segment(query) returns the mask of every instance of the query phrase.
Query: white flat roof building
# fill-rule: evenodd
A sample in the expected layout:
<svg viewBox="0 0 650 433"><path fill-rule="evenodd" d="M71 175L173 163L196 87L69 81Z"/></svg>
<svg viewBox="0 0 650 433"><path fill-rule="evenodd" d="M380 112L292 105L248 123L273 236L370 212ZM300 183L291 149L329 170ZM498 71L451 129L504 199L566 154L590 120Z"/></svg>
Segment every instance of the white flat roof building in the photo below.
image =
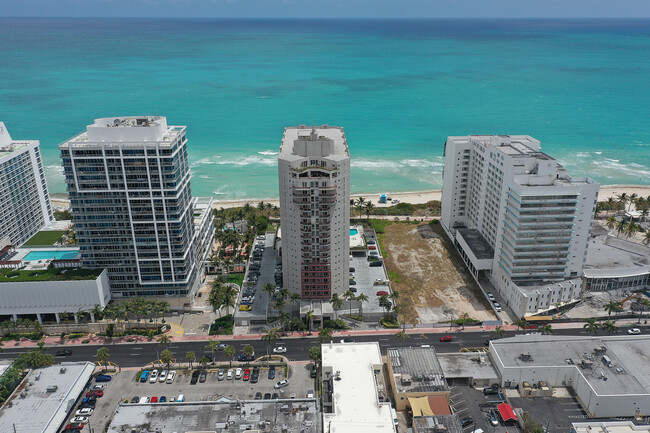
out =
<svg viewBox="0 0 650 433"><path fill-rule="evenodd" d="M441 224L455 244L468 267L476 278L489 278L513 311L521 316L544 310L559 302L566 302L579 296L581 284L567 283L564 288L550 287L553 283L580 278L587 251L588 241L600 185L589 178L571 177L557 161L540 150L540 141L526 135L471 135L448 138L445 147Z"/></svg>
<svg viewBox="0 0 650 433"><path fill-rule="evenodd" d="M39 141L33 140L27 141L23 140L19 141L12 139L3 122L0 122L0 239L8 235L13 245L20 246L28 240L44 226L54 220L40 152Z"/></svg>
<svg viewBox="0 0 650 433"><path fill-rule="evenodd" d="M502 385L507 388L512 388L525 382L536 385L540 380L552 387L571 387L589 417L627 417L639 415L644 416L650 415L650 371L647 366L650 355L650 336L565 336L521 335L515 337L490 341L490 356L501 378Z"/></svg>
<svg viewBox="0 0 650 433"><path fill-rule="evenodd" d="M395 433L395 426L390 403L380 400L380 391L378 387L378 380L383 375L380 348L377 342L370 343L326 344L321 345L323 373L323 429L329 433Z"/></svg>
<svg viewBox="0 0 650 433"><path fill-rule="evenodd" d="M573 433L650 433L650 425L636 425L631 421L598 421L596 422L581 422L573 423L570 432Z"/></svg>
<svg viewBox="0 0 650 433"><path fill-rule="evenodd" d="M24 386L20 384L0 410L0 433L56 433L67 419L77 399L84 390L96 366L90 362L80 363L64 363L30 371L23 381Z"/></svg>
<svg viewBox="0 0 650 433"><path fill-rule="evenodd" d="M350 156L343 128L324 125L317 127L302 126L285 128L278 159L280 205L281 210L283 285L291 292L300 294L303 299L322 299L329 300L334 293L341 295L349 289L349 254L350 242L349 229L350 207Z"/></svg>

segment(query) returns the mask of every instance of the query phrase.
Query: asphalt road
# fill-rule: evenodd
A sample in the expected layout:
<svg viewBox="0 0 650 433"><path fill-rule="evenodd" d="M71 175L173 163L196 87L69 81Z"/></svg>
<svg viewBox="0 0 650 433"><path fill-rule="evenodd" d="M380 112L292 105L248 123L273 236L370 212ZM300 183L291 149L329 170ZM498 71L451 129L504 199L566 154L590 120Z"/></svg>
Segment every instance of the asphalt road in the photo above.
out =
<svg viewBox="0 0 650 433"><path fill-rule="evenodd" d="M441 353L457 352L462 348L483 347L486 339L494 338L494 334L487 331L452 331L448 334L453 336L453 342L440 342L441 333L429 334L412 334L403 342L390 335L354 336L355 342L369 341L378 341L383 355L388 347L403 346L413 346L427 344L434 346L437 351ZM141 366L158 359L158 353L161 349L156 341L149 343L134 343L107 345L110 352L109 360L124 368ZM308 354L311 347L318 346L316 332L313 337L295 338L289 338L278 341L274 346L285 346L287 350L286 356L292 360L309 360ZM197 359L203 356L212 354L205 347L207 343L203 341L190 341L188 342L173 342L169 348L175 356L177 362L185 362L185 352L194 351ZM57 357L57 361L96 361L97 345L82 345L72 346L68 345L64 348L72 350L73 354L67 357ZM253 340L238 339L233 341L224 341L225 344L234 344L239 354L246 344L251 344L255 349L256 357L266 354L267 346L259 339ZM11 359L32 348L23 348L13 349L8 347L6 342L0 357ZM555 335L586 335L585 330L581 329L557 329ZM216 361L227 361L222 353L217 351ZM650 331L650 327L641 327L644 335ZM518 332L506 332L506 337L522 333ZM52 353L61 348L60 346L47 349ZM333 342L339 342L342 337L337 337Z"/></svg>

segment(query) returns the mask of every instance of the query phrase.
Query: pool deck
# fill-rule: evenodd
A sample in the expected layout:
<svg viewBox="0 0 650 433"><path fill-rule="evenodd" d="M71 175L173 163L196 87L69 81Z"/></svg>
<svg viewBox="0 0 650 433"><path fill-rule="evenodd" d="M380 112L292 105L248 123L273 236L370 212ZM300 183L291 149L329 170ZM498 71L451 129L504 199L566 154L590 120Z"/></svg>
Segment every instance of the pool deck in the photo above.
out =
<svg viewBox="0 0 650 433"><path fill-rule="evenodd" d="M32 252L59 252L68 253L76 252L76 256L72 257L64 258L66 260L73 260L79 257L79 248L16 248L16 254L9 260L23 260ZM44 257L36 259L30 260L31 261L50 260L54 259L54 253L49 257Z"/></svg>
<svg viewBox="0 0 650 433"><path fill-rule="evenodd" d="M353 249L365 248L366 244L364 239L362 235L363 233L363 227L359 225L355 226L351 226L349 230L357 230L357 234L350 235L350 248Z"/></svg>

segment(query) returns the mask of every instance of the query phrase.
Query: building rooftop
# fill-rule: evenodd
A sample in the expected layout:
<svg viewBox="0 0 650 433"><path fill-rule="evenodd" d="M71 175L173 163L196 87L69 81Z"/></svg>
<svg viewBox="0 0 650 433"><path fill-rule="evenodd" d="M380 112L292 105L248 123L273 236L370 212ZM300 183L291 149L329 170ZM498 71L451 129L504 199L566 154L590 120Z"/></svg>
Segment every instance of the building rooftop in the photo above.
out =
<svg viewBox="0 0 650 433"><path fill-rule="evenodd" d="M287 399L282 400L236 401L222 401L174 403L161 403L140 405L128 404L120 404L108 429L108 433L120 433L140 430L162 432L188 432L241 431L248 430L276 432L282 431L312 433L322 433L321 418L315 399Z"/></svg>
<svg viewBox="0 0 650 433"><path fill-rule="evenodd" d="M326 384L331 383L332 411L324 410L323 419L323 424L328 433L394 433L395 430L390 403L379 401L378 380L382 373L382 359L378 342L369 343L325 344L321 346L324 386L323 390L325 403L327 406L329 391ZM381 390L385 394L387 390Z"/></svg>
<svg viewBox="0 0 650 433"><path fill-rule="evenodd" d="M39 144L37 140L21 140L19 141L13 140L6 127L4 122L0 122L0 158L3 158L26 147Z"/></svg>
<svg viewBox="0 0 650 433"><path fill-rule="evenodd" d="M389 357L394 378L394 382L397 388L397 392L402 393L447 391L448 389L443 370L438 360L436 352L433 347L426 348L420 347L400 347L398 348L389 348L387 353Z"/></svg>
<svg viewBox="0 0 650 433"><path fill-rule="evenodd" d="M452 353L438 354L438 360L441 365L442 370L447 379L458 378L471 378L475 380L483 380L498 381L499 376L495 369L489 354L485 353L470 352L468 353Z"/></svg>
<svg viewBox="0 0 650 433"><path fill-rule="evenodd" d="M289 127L285 128L279 155L280 158L291 160L297 160L311 156L318 157L323 157L332 160L344 160L350 157L347 143L344 131L342 127L338 127L326 125L315 127L309 127L305 125L301 125L296 127ZM296 141L306 143L306 146L297 146Z"/></svg>
<svg viewBox="0 0 650 433"><path fill-rule="evenodd" d="M585 277L621 277L645 274L650 272L650 250L643 245L607 235L608 233L598 222L594 222L592 228L592 237L590 238L586 260L583 270Z"/></svg>
<svg viewBox="0 0 650 433"><path fill-rule="evenodd" d="M499 362L506 368L525 368L546 367L576 369L584 377L597 395L638 394L650 394L650 371L647 366L650 355L650 336L614 336L608 337L521 335L515 337L490 341L494 363ZM607 366L601 361L604 354L611 360L611 366Z"/></svg>
<svg viewBox="0 0 650 433"><path fill-rule="evenodd" d="M64 363L49 367L30 371L26 377L0 411L0 432L7 433L15 431L21 433L56 433L64 422L70 410L90 379L95 367L93 363Z"/></svg>
<svg viewBox="0 0 650 433"><path fill-rule="evenodd" d="M477 229L459 228L457 230L462 236L478 260L486 259L490 259L494 258L494 250L488 242Z"/></svg>
<svg viewBox="0 0 650 433"><path fill-rule="evenodd" d="M50 267L46 269L30 270L15 270L7 268L0 268L0 283L7 282L23 282L46 281L59 281L82 280L96 280L105 269L87 268L58 268Z"/></svg>
<svg viewBox="0 0 650 433"><path fill-rule="evenodd" d="M584 422L572 423L572 427L571 431L575 433L650 433L650 425L636 425L631 421L594 421L590 422Z"/></svg>
<svg viewBox="0 0 650 433"><path fill-rule="evenodd" d="M413 429L415 433L462 433L463 429L457 415L441 415L437 416L431 416L413 417Z"/></svg>

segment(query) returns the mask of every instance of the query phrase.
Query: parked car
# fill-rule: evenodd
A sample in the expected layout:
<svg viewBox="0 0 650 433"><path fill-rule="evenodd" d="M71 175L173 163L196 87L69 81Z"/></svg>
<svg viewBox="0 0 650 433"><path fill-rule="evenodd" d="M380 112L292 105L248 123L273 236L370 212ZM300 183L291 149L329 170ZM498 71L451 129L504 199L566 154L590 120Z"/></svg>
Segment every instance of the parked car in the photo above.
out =
<svg viewBox="0 0 650 433"><path fill-rule="evenodd" d="M273 365L269 367L268 378L270 379L274 379L275 377L275 365L274 367Z"/></svg>
<svg viewBox="0 0 650 433"><path fill-rule="evenodd" d="M96 397L98 398L103 397L104 393L104 391L102 390L92 390L86 393L86 397Z"/></svg>
<svg viewBox="0 0 650 433"><path fill-rule="evenodd" d="M470 416L468 416L461 419L461 424L463 428L464 428L473 424L474 421L473 420Z"/></svg>
<svg viewBox="0 0 650 433"><path fill-rule="evenodd" d="M279 396L278 393L273 393L271 397L271 399L276 400L280 397Z"/></svg>
<svg viewBox="0 0 650 433"><path fill-rule="evenodd" d="M244 370L243 381L248 381L250 380L251 370L249 369Z"/></svg>
<svg viewBox="0 0 650 433"><path fill-rule="evenodd" d="M262 400L262 393L260 392L256 392L254 399L257 400Z"/></svg>
<svg viewBox="0 0 650 433"><path fill-rule="evenodd" d="M207 372L204 370L205 371L201 371L199 381L200 383L204 383L206 381L207 377Z"/></svg>
<svg viewBox="0 0 650 433"><path fill-rule="evenodd" d="M245 362L252 361L255 359L255 355L254 353L249 357L248 357L244 354L240 354L238 357L238 361L241 362Z"/></svg>
<svg viewBox="0 0 650 433"><path fill-rule="evenodd" d="M356 281L352 279L349 280L349 285L356 285Z"/></svg>
<svg viewBox="0 0 650 433"><path fill-rule="evenodd" d="M65 426L66 430L82 430L85 424L83 423L71 423Z"/></svg>
<svg viewBox="0 0 650 433"><path fill-rule="evenodd" d="M112 376L108 375L98 375L95 380L97 381L95 382L109 382L112 380Z"/></svg>
<svg viewBox="0 0 650 433"><path fill-rule="evenodd" d="M250 378L250 382L253 383L257 383L259 378L259 371L260 371L259 367L254 367L253 371Z"/></svg>
<svg viewBox="0 0 650 433"><path fill-rule="evenodd" d="M171 384L174 382L176 375L176 371L173 371L173 370L168 373L166 381L167 384Z"/></svg>
<svg viewBox="0 0 650 433"><path fill-rule="evenodd" d="M156 383L158 378L158 371L159 370L155 369L151 371L151 374L149 379L149 383Z"/></svg>
<svg viewBox="0 0 650 433"><path fill-rule="evenodd" d="M440 341L443 342L449 342L453 341L453 337L449 335L445 335L445 336L440 337Z"/></svg>
<svg viewBox="0 0 650 433"><path fill-rule="evenodd" d="M376 250L376 246L374 245L369 245L368 248L368 250Z"/></svg>
<svg viewBox="0 0 650 433"><path fill-rule="evenodd" d="M285 353L287 352L287 348L283 346L278 346L273 349L273 353Z"/></svg>
<svg viewBox="0 0 650 433"><path fill-rule="evenodd" d="M93 413L94 409L90 408L84 408L77 410L75 414L77 416L91 416Z"/></svg>
<svg viewBox="0 0 650 433"><path fill-rule="evenodd" d="M271 398L271 393L265 393L263 399L266 400L270 400Z"/></svg>
<svg viewBox="0 0 650 433"><path fill-rule="evenodd" d="M135 404L139 403L140 398L138 396L134 396L130 401L130 403Z"/></svg>
<svg viewBox="0 0 650 433"><path fill-rule="evenodd" d="M167 397L165 396L161 396L159 400L161 403L166 402L167 402Z"/></svg>
<svg viewBox="0 0 650 433"><path fill-rule="evenodd" d="M59 350L55 352L55 356L58 357L71 356L72 354L72 350L67 350L63 349L65 350Z"/></svg>
<svg viewBox="0 0 650 433"><path fill-rule="evenodd" d="M310 378L316 378L317 374L317 367L314 365L312 365L310 371Z"/></svg>
<svg viewBox="0 0 650 433"><path fill-rule="evenodd" d="M355 340L353 338L347 337L342 339L339 341L342 343L353 343Z"/></svg>
<svg viewBox="0 0 650 433"><path fill-rule="evenodd" d="M94 385L89 389L92 390L102 390L104 389L104 385L96 385L98 384Z"/></svg>
<svg viewBox="0 0 650 433"><path fill-rule="evenodd" d="M201 373L197 370L194 370L192 374L190 384L193 385L197 384Z"/></svg>
<svg viewBox="0 0 650 433"><path fill-rule="evenodd" d="M288 386L289 384L288 380L284 379L276 383L274 386L275 389L279 389L279 388Z"/></svg>
<svg viewBox="0 0 650 433"><path fill-rule="evenodd" d="M350 273L354 273L355 272L355 268L354 267L350 267L349 270Z"/></svg>
<svg viewBox="0 0 650 433"><path fill-rule="evenodd" d="M353 293L356 293L357 291L358 290L354 287L349 287L349 291Z"/></svg>
<svg viewBox="0 0 650 433"><path fill-rule="evenodd" d="M164 370L160 373L159 382L164 383L166 379L168 372L167 370Z"/></svg>
<svg viewBox="0 0 650 433"><path fill-rule="evenodd" d="M237 368L235 371L235 379L241 379L242 377L242 368ZM233 370L229 370L229 374L231 371Z"/></svg>
<svg viewBox="0 0 650 433"><path fill-rule="evenodd" d="M381 290L383 291L378 291L376 292L376 296L387 296L390 294L386 291L385 291Z"/></svg>
<svg viewBox="0 0 650 433"><path fill-rule="evenodd" d="M141 383L146 383L149 378L150 372L149 370L144 370L142 373L140 380Z"/></svg>
<svg viewBox="0 0 650 433"><path fill-rule="evenodd" d="M381 260L377 260L375 261L371 261L369 264L370 267L379 267L383 266L383 262Z"/></svg>
<svg viewBox="0 0 650 433"><path fill-rule="evenodd" d="M224 380L225 376L225 372L224 369L219 369L218 374L218 380L220 381Z"/></svg>
<svg viewBox="0 0 650 433"><path fill-rule="evenodd" d="M308 390L306 394L306 398L315 398L315 394L313 390Z"/></svg>
<svg viewBox="0 0 650 433"><path fill-rule="evenodd" d="M496 426L500 425L499 420L495 410L494 412L494 410L489 413L488 418L489 421L492 426Z"/></svg>
<svg viewBox="0 0 650 433"><path fill-rule="evenodd" d="M250 311L252 310L252 306L250 305L243 304L239 305L239 310L242 311Z"/></svg>
<svg viewBox="0 0 650 433"><path fill-rule="evenodd" d="M149 396L142 396L141 398L140 396L139 404L146 404L150 402L150 400Z"/></svg>
<svg viewBox="0 0 650 433"><path fill-rule="evenodd" d="M369 245L374 245L377 243L373 240L368 240L366 243Z"/></svg>
<svg viewBox="0 0 650 433"><path fill-rule="evenodd" d="M496 395L499 393L499 389L497 388L490 387L486 387L484 388L483 389L483 394L486 395Z"/></svg>
<svg viewBox="0 0 650 433"><path fill-rule="evenodd" d="M157 403L158 401L158 397L156 396L152 396L154 397L151 397L150 403Z"/></svg>
<svg viewBox="0 0 650 433"><path fill-rule="evenodd" d="M627 330L627 333L631 335L637 335L641 334L641 330L638 328L631 328Z"/></svg>
<svg viewBox="0 0 650 433"><path fill-rule="evenodd" d="M292 392L291 394L290 392L290 399L294 399L296 398L296 394Z"/></svg>

